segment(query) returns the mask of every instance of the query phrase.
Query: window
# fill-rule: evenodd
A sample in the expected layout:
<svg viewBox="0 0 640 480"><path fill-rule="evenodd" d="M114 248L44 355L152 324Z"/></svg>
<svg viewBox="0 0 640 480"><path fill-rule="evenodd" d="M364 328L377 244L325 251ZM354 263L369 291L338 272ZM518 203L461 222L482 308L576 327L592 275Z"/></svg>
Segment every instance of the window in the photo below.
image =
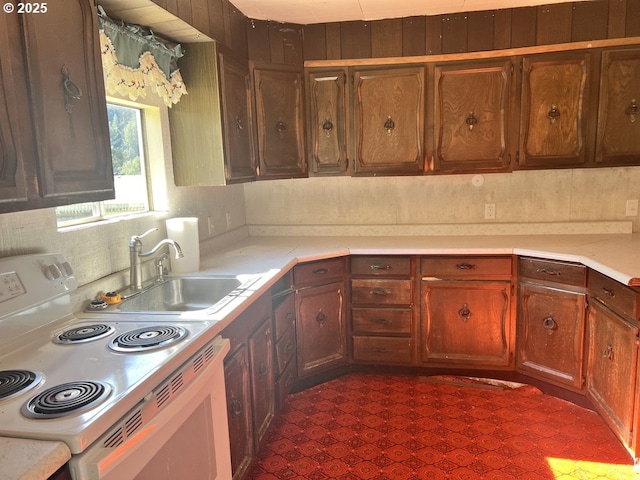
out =
<svg viewBox="0 0 640 480"><path fill-rule="evenodd" d="M108 102L107 107L115 189L115 199L101 202L91 202L58 207L56 211L57 222L59 227L72 225L137 213L149 211L149 191L147 185L147 179L144 150L143 131L143 119L144 111L141 107L128 106Z"/></svg>

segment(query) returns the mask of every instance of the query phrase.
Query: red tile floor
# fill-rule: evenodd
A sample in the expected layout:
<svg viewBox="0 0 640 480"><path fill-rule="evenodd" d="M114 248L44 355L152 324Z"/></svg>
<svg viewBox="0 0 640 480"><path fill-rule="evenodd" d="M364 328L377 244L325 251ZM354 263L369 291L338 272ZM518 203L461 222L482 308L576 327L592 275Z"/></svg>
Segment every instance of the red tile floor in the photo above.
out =
<svg viewBox="0 0 640 480"><path fill-rule="evenodd" d="M535 387L459 377L416 377L350 374L290 396L283 412L274 419L259 457L248 477L253 480L298 479L312 480L335 479L343 480L502 479L534 480L567 479L640 479L640 473L634 473L632 459L600 417L592 411L544 394Z"/></svg>

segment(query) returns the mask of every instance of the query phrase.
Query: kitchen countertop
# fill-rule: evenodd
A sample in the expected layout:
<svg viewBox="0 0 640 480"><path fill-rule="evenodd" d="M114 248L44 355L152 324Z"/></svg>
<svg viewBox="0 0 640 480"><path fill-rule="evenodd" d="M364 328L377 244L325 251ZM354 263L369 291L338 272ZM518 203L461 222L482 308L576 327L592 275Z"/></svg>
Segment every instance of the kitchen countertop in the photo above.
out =
<svg viewBox="0 0 640 480"><path fill-rule="evenodd" d="M201 274L260 274L260 278L242 297L217 314L219 321L212 326L211 336L215 336L287 271L298 263L354 254L437 255L463 254L468 255L488 255L513 254L581 263L626 285L640 287L640 233L626 234L535 235L523 236L516 235L442 236L337 236L293 237L287 236L249 237L201 257ZM0 464L5 468L3 479L44 480L69 460L70 452L62 442L45 442L30 440L0 438Z"/></svg>

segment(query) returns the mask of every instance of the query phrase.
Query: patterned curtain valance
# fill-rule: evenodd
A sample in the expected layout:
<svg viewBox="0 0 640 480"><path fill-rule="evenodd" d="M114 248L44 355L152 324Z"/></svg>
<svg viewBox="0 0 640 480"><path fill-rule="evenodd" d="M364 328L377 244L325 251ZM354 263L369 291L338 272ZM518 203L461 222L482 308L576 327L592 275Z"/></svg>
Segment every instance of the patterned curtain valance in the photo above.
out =
<svg viewBox="0 0 640 480"><path fill-rule="evenodd" d="M132 100L146 96L148 90L160 96L168 107L178 102L187 91L177 65L177 59L184 55L180 44L173 44L156 37L153 32L141 26L117 22L109 18L99 6L100 38L103 68L107 93L127 96Z"/></svg>

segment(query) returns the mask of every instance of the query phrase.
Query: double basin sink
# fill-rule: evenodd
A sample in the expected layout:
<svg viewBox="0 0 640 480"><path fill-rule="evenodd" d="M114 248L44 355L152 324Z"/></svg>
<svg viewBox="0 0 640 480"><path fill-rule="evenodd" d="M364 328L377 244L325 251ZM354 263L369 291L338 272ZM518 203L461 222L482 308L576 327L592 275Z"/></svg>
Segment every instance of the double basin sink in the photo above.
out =
<svg viewBox="0 0 640 480"><path fill-rule="evenodd" d="M157 281L139 291L132 291L124 292L121 302L99 308L89 307L91 311L101 310L107 312L140 313L153 313L157 314L168 313L205 311L203 313L215 313L236 298L240 296L254 283L258 280L259 276L180 276L178 277L167 277L161 281Z"/></svg>

